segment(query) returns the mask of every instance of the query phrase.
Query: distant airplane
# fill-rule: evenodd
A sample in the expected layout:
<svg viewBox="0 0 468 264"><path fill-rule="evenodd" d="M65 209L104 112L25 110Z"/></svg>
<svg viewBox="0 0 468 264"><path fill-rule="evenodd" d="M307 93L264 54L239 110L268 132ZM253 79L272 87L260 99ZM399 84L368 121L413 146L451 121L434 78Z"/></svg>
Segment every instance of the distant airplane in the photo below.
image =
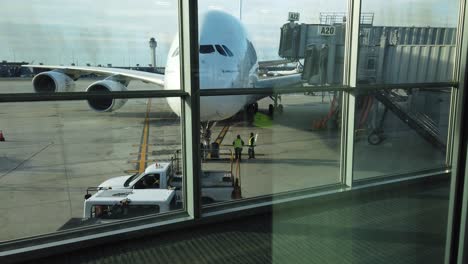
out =
<svg viewBox="0 0 468 264"><path fill-rule="evenodd" d="M284 87L301 83L301 78L299 74L263 79L259 79L257 73L259 64L254 46L248 37L247 31L238 19L226 13L219 11L209 11L202 18L200 22L199 39L199 55L200 89L211 89ZM180 90L180 82L179 40L176 36L170 48L164 75L160 74L123 69L94 67L34 65L25 65L24 67L50 70L36 75L32 81L36 93L62 92L71 90L73 82L83 75L92 73L109 77L93 83L87 88L86 92L101 91L126 91L130 80L137 80L162 86L166 90ZM248 114L255 114L258 108L257 101L265 97L264 95L237 95L235 96L213 96L200 98L200 113L202 142L206 148L210 148L210 129L217 121L226 119L245 109ZM109 112L120 108L125 104L126 99L100 99L88 99L89 106L94 110L100 112ZM180 98L166 98L169 105L174 112L180 116L181 112ZM273 106L269 105L269 111L274 112Z"/></svg>

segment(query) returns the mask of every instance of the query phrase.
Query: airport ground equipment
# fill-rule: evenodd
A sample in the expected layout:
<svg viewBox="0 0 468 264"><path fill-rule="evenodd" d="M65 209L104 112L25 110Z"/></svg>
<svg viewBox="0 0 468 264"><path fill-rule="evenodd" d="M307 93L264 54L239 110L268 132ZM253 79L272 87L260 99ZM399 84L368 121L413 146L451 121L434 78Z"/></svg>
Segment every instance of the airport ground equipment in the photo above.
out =
<svg viewBox="0 0 468 264"><path fill-rule="evenodd" d="M143 173L116 177L106 180L97 187L89 187L86 192L84 203L83 218L70 218L59 230L63 230L97 224L111 222L122 219L151 214L163 213L172 210L182 208L184 199L183 194L183 178L179 155L180 151L178 150L170 162L163 162L151 164ZM231 164L231 171L214 171L204 170L201 175L202 191L202 203L206 204L241 198L240 175L236 177L232 174L233 164Z"/></svg>
<svg viewBox="0 0 468 264"><path fill-rule="evenodd" d="M91 190L132 190L151 189L164 191L169 190L175 190L176 203L180 205L183 201L183 190L182 192L183 175L178 173L180 169L176 168L174 162L159 162L148 166L143 173L139 174L129 175L111 178L103 182L97 187L89 187L85 199L89 199ZM234 190L235 180L230 171L212 171L204 170L201 175L202 191L202 203L211 203L231 200L232 191Z"/></svg>
<svg viewBox="0 0 468 264"><path fill-rule="evenodd" d="M331 92L332 97L330 105L330 108L327 114L321 118L317 120L314 120L312 127L314 129L335 128L336 128L340 125L339 119L340 121L341 106L338 102L342 99L340 98L340 94L335 92ZM322 102L324 101L323 99L325 95L322 95Z"/></svg>
<svg viewBox="0 0 468 264"><path fill-rule="evenodd" d="M0 63L0 78L3 77L12 78L18 77L29 76L31 75L31 71L27 68L23 68L22 65L26 65L30 63L26 62L11 62L4 60L3 59Z"/></svg>
<svg viewBox="0 0 468 264"><path fill-rule="evenodd" d="M83 220L92 219L98 219L102 222L110 221L151 214L162 213L170 211L174 206L175 208L176 191L168 189L164 190L158 189L101 189L84 201Z"/></svg>
<svg viewBox="0 0 468 264"><path fill-rule="evenodd" d="M225 125L220 132L215 141L211 143L211 148L208 152L203 148L201 148L202 154L202 161L206 161L207 157L209 159L219 159L220 157L220 146L230 127L230 125Z"/></svg>
<svg viewBox="0 0 468 264"><path fill-rule="evenodd" d="M414 109L414 107L402 107L401 103L408 102L408 90L401 90L402 94L398 94L389 90L381 90L372 93L373 97L384 106L384 111L378 125L372 129L368 137L368 142L373 145L378 145L385 139L384 132L384 122L387 116L387 112L390 111L403 122L406 124L424 139L435 147L445 152L446 144L442 138L440 130L431 117Z"/></svg>

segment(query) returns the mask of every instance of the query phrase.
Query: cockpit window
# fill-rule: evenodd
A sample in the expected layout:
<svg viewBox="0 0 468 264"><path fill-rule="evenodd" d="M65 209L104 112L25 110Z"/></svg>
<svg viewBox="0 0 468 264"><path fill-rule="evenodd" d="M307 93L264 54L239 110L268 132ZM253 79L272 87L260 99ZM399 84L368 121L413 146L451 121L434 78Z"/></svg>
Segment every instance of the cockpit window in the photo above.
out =
<svg viewBox="0 0 468 264"><path fill-rule="evenodd" d="M234 56L233 52L225 45L215 44L217 45L200 45L200 51L198 51L202 54L207 54L216 52L216 51L223 56L227 56L232 57ZM177 52L178 54L178 49Z"/></svg>
<svg viewBox="0 0 468 264"><path fill-rule="evenodd" d="M223 56L227 56L226 52L225 52L221 46L222 45L215 45L217 51Z"/></svg>
<svg viewBox="0 0 468 264"><path fill-rule="evenodd" d="M176 48L172 55L172 57L177 57L175 56L179 55L179 48Z"/></svg>
<svg viewBox="0 0 468 264"><path fill-rule="evenodd" d="M214 53L215 51L214 47L211 45L200 45L200 52L201 54L205 54Z"/></svg>
<svg viewBox="0 0 468 264"><path fill-rule="evenodd" d="M233 57L233 53L232 52L227 46L223 45L222 46L227 53L230 57Z"/></svg>

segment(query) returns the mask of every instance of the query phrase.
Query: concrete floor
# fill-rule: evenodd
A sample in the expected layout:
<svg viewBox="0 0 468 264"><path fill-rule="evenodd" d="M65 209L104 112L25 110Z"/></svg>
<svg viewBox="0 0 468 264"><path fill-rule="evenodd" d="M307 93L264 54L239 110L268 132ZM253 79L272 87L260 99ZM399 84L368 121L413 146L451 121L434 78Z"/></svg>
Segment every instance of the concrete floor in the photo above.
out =
<svg viewBox="0 0 468 264"><path fill-rule="evenodd" d="M35 259L28 262L36 264L65 263L165 263L254 263L270 263L353 264L360 263L373 264L377 263L400 264L443 263L446 245L447 221L450 182L448 177L433 177L407 183L389 184L323 196L284 205L274 206L271 213L238 218L210 224L168 231L164 233L147 235L143 237L118 241L70 252L63 252L41 259Z"/></svg>
<svg viewBox="0 0 468 264"><path fill-rule="evenodd" d="M90 110L85 101L9 103L0 104L0 127L6 138L6 142L0 142L0 209L0 241L54 232L72 217L82 217L83 197L87 187L94 186L111 177L125 175L125 171L135 169L141 140L148 99L130 99L124 107L114 113L98 113ZM256 153L257 159L247 160L247 148L244 149L244 160L241 164L240 171L243 197L251 197L331 184L340 182L340 129L313 130L313 122L322 118L329 112L330 100L327 96L323 102L321 96L283 95L284 113L266 125L252 126L241 120L233 120L221 148L229 150L231 143L237 134L241 134L246 144L251 131L258 134ZM380 146L370 146L365 139L355 143L355 179L385 175L396 171L403 172L443 165L444 156L407 128L392 132ZM180 119L169 109L165 99L152 99L148 159L167 160L175 149L181 149ZM0 82L3 92L32 92L30 80L7 80ZM207 162L202 165L203 170L230 170L230 162ZM154 86L133 81L129 89L150 89ZM261 114L265 112L272 100L264 99L259 102ZM82 92L91 80L79 80L75 89ZM226 122L220 122L213 130L213 139L217 136L220 130Z"/></svg>

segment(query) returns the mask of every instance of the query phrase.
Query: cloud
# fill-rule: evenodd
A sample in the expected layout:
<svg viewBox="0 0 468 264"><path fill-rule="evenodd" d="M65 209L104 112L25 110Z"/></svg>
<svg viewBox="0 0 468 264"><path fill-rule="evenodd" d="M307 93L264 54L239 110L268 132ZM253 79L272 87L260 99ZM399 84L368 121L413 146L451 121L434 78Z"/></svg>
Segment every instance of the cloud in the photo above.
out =
<svg viewBox="0 0 468 264"><path fill-rule="evenodd" d="M130 62L144 64L148 64L148 48L147 42L150 37L156 37L158 44L158 58L161 63L165 63L167 51L174 35L178 29L178 0L98 0L65 1L61 0L30 0L28 1L3 1L0 11L0 34L2 38L0 45L0 59L37 60L47 58L50 63L68 63L72 57L78 57L82 61L118 64ZM298 11L301 15L300 23L318 23L319 12L345 12L348 0L297 0L291 1L243 0L242 19L255 43L260 59L275 57L279 43L280 27L287 22L288 11ZM458 0L443 1L437 0L363 0L363 11L375 12L375 25L393 25L454 26L457 21ZM229 1L221 0L198 0L200 14L210 9L221 9L238 17L240 10L240 0Z"/></svg>

